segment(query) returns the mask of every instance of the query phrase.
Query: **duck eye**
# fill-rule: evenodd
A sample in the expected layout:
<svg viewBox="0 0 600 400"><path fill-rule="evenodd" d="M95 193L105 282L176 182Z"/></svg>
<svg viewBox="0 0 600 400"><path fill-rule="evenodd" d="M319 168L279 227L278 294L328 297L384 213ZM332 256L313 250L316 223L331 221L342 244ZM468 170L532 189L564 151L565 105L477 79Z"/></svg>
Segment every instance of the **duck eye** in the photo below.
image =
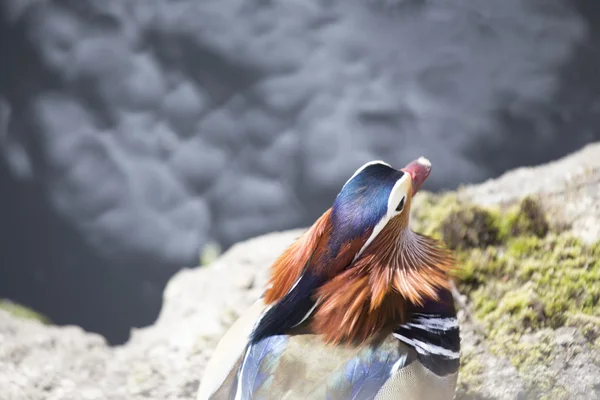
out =
<svg viewBox="0 0 600 400"><path fill-rule="evenodd" d="M396 209L397 212L401 212L403 210L405 203L405 195L400 201Z"/></svg>

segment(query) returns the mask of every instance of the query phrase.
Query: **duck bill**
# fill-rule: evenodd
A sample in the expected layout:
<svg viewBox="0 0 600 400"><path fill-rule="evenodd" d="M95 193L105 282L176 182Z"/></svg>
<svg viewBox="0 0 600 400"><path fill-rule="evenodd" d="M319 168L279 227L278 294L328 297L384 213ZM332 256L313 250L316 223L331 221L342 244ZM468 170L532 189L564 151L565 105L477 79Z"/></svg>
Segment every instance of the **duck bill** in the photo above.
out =
<svg viewBox="0 0 600 400"><path fill-rule="evenodd" d="M429 160L421 156L420 158L410 163L403 168L401 170L411 176L412 184L412 192L413 196L418 192L429 175L431 171L431 164Z"/></svg>

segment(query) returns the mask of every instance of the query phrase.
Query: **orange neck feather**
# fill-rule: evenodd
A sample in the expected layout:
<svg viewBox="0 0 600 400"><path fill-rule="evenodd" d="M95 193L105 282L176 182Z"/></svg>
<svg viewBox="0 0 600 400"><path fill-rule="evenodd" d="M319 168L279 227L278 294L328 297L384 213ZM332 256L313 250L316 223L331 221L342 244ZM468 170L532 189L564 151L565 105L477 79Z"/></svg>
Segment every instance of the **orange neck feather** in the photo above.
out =
<svg viewBox="0 0 600 400"><path fill-rule="evenodd" d="M264 298L265 303L269 304L280 300L292 287L296 281L300 278L304 267L308 262L315 251L324 248L325 246L320 245L322 241L326 241L330 234L331 227L330 222L331 209L328 209L308 230L293 243L277 258L273 264L270 279L268 283Z"/></svg>
<svg viewBox="0 0 600 400"><path fill-rule="evenodd" d="M328 282L319 289L316 297L320 298L320 305L313 316L311 328L317 333L323 335L326 341L334 343L347 342L363 342L375 334L389 330L407 321L409 310L412 305L423 305L426 300L438 298L439 288L449 288L449 273L455 265L452 255L431 238L414 233L406 227L407 221L399 216L390 221L354 263L351 267Z"/></svg>

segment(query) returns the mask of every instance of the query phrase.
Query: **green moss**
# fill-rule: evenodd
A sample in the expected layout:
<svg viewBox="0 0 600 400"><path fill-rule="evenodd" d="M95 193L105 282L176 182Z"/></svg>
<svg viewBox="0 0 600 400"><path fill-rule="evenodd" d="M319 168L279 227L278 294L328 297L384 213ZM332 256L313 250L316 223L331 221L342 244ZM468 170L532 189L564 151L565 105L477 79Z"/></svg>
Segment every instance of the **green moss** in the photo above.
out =
<svg viewBox="0 0 600 400"><path fill-rule="evenodd" d="M537 201L530 197L523 199L520 203L505 210L495 207L482 207L459 200L452 192L437 196L430 194L424 194L415 204L413 208L413 217L415 230L444 241L449 248L454 249L484 248L490 245L497 245L513 237L524 236L531 236L543 238L549 232L549 225L542 209Z"/></svg>
<svg viewBox="0 0 600 400"><path fill-rule="evenodd" d="M469 205L451 212L441 226L441 235L442 239L450 249L465 249L478 247L482 248L491 245L499 243L500 237L500 231L497 222L497 216L492 212L477 206Z"/></svg>
<svg viewBox="0 0 600 400"><path fill-rule="evenodd" d="M492 351L498 356L508 358L517 369L532 391L546 394L551 393L552 398L564 398L566 391L554 385L555 379L547 371L547 365L557 350L551 340L552 336L539 334L564 326L575 326L594 347L600 345L600 242L589 246L566 232L552 228L538 202L529 196L516 205L500 208L487 208L459 201L454 195L446 194L441 196L429 195L414 207L424 207L414 213L415 227L423 232L444 241L455 253L461 268L456 273L457 286L462 293L467 295L476 317L484 328ZM461 369L472 375L473 369L468 361ZM536 337L535 341L522 340L532 335Z"/></svg>
<svg viewBox="0 0 600 400"><path fill-rule="evenodd" d="M588 314L578 313L571 313L566 316L565 326L577 327L584 337L596 350L600 351L600 318Z"/></svg>
<svg viewBox="0 0 600 400"><path fill-rule="evenodd" d="M554 341L554 336L551 330L546 329L538 331L534 334L529 334L516 339L518 336L501 336L493 343L492 350L498 354L506 354L511 362L518 370L522 379L528 384L531 398L564 399L568 398L568 391L562 386L557 384L555 376L556 372L547 368L555 359L560 348ZM510 352L506 351L511 348Z"/></svg>
<svg viewBox="0 0 600 400"><path fill-rule="evenodd" d="M461 367L457 385L458 398L471 398L480 391L484 383L483 376L484 370L484 366L478 356L472 352L464 352L461 357Z"/></svg>
<svg viewBox="0 0 600 400"><path fill-rule="evenodd" d="M413 229L426 235L441 239L441 226L450 214L452 212L460 209L461 205L454 193L447 193L439 195L435 195L427 192L423 192L413 199L413 205L411 208L411 216Z"/></svg>
<svg viewBox="0 0 600 400"><path fill-rule="evenodd" d="M539 237L543 237L549 232L549 225L545 215L537 200L531 197L526 197L517 205L507 211L503 216L502 231L504 237L524 235L531 235Z"/></svg>
<svg viewBox="0 0 600 400"><path fill-rule="evenodd" d="M543 393L551 392L553 388L553 376L549 373L543 367L551 354L551 350L544 347L535 344L531 345L515 345L515 352L510 359L513 365L517 366L522 379L532 388L530 390ZM535 364L537 362L542 364Z"/></svg>
<svg viewBox="0 0 600 400"><path fill-rule="evenodd" d="M21 305L8 300L0 299L0 309L5 311L17 318L35 320L40 322L44 324L49 324L50 320L42 314L38 313L31 309Z"/></svg>
<svg viewBox="0 0 600 400"><path fill-rule="evenodd" d="M222 251L221 246L216 242L212 242L208 241L201 249L199 262L201 266L203 266L211 264L213 262L221 255Z"/></svg>

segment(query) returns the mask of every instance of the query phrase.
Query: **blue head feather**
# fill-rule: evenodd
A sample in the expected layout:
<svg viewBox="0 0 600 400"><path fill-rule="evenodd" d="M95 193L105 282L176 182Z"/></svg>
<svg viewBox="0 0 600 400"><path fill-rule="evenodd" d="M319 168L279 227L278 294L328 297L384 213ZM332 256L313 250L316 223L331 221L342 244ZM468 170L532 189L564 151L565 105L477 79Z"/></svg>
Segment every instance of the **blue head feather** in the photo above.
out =
<svg viewBox="0 0 600 400"><path fill-rule="evenodd" d="M334 201L331 215L333 228L329 245L332 257L336 256L343 243L361 236L370 228L374 227L387 212L387 202L392 189L396 182L403 176L404 172L396 170L384 164L376 163L366 167L350 180L342 189Z"/></svg>

